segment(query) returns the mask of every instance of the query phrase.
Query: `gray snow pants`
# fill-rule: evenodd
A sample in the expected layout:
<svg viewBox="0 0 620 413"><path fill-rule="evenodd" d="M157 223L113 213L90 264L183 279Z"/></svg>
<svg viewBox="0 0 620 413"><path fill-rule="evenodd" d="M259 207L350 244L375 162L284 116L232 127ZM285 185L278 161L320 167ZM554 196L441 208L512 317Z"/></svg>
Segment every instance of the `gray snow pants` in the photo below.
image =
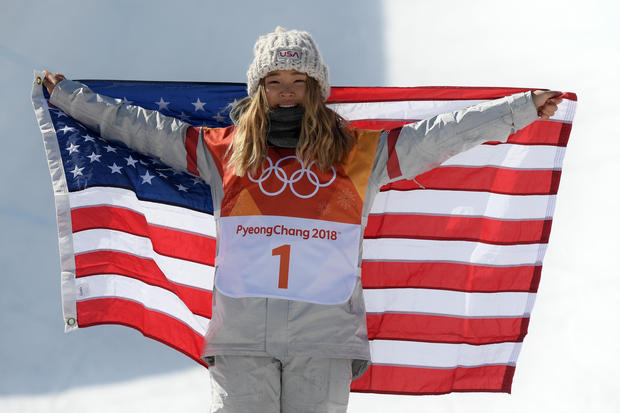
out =
<svg viewBox="0 0 620 413"><path fill-rule="evenodd" d="M208 368L211 376L212 398L211 412L224 413L294 413L335 413L346 412L352 376L351 369L351 360L304 357L288 357L280 358L241 356L215 356L215 363Z"/></svg>

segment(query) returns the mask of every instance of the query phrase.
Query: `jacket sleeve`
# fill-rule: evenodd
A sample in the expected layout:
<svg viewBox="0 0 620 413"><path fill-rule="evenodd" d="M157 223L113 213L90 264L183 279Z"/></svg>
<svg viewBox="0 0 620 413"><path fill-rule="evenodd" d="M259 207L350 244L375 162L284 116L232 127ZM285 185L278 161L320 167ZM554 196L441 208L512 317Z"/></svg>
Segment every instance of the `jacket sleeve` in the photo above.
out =
<svg viewBox="0 0 620 413"><path fill-rule="evenodd" d="M374 172L377 184L382 185L401 179L410 179L437 166L448 158L486 141L492 140L505 142L509 135L537 120L537 112L532 100L531 91L512 95L499 99L482 103L468 108L450 113L441 114L414 124L405 125L401 130L385 131L378 146Z"/></svg>
<svg viewBox="0 0 620 413"><path fill-rule="evenodd" d="M56 85L50 98L50 102L71 116L99 133L104 139L120 141L136 151L157 157L164 163L176 169L197 173L207 181L214 170L213 161L209 152L199 138L202 134L190 125L175 118L163 115L157 111L145 109L141 107L122 103L121 99L116 99L96 94L79 82L65 80ZM188 145L193 147L192 154L188 156ZM196 157L200 162L195 165Z"/></svg>

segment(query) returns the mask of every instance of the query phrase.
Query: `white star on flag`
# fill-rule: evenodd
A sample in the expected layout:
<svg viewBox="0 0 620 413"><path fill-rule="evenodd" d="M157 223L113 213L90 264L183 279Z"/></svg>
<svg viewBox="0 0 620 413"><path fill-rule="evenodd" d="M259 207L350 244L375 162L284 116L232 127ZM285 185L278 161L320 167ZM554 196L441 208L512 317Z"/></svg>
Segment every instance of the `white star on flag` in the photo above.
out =
<svg viewBox="0 0 620 413"><path fill-rule="evenodd" d="M64 126L64 127L58 130L58 132L62 132L63 134L63 135L70 131L76 131L76 129L67 125Z"/></svg>
<svg viewBox="0 0 620 413"><path fill-rule="evenodd" d="M117 173L121 174L121 171L122 167L116 165L116 163L113 163L113 165L109 165L107 166L111 169L111 173Z"/></svg>
<svg viewBox="0 0 620 413"><path fill-rule="evenodd" d="M163 178L166 179L168 178L168 176L161 172L157 172L158 175Z"/></svg>
<svg viewBox="0 0 620 413"><path fill-rule="evenodd" d="M179 191L186 192L187 192L187 188L182 185L183 184L179 184L175 186L177 187Z"/></svg>
<svg viewBox="0 0 620 413"><path fill-rule="evenodd" d="M122 102L124 104L132 104L133 102L134 101L130 101L125 97L123 97Z"/></svg>
<svg viewBox="0 0 620 413"><path fill-rule="evenodd" d="M195 185L201 182L201 179L200 179L196 177L192 177L192 181L194 185Z"/></svg>
<svg viewBox="0 0 620 413"><path fill-rule="evenodd" d="M204 111L204 108L203 108L206 103L205 102L201 102L199 98L197 98L196 102L192 102L192 106L193 104L195 108L194 110L197 112L198 111Z"/></svg>
<svg viewBox="0 0 620 413"><path fill-rule="evenodd" d="M99 159L101 156L102 155L99 155L94 152L92 152L91 155L90 155L86 157L91 159L90 160L91 163L96 161L99 162L100 162Z"/></svg>
<svg viewBox="0 0 620 413"><path fill-rule="evenodd" d="M74 152L78 152L78 149L80 145L74 145L72 142L71 145L65 149L69 151L69 155L70 154Z"/></svg>
<svg viewBox="0 0 620 413"><path fill-rule="evenodd" d="M131 154L128 158L124 158L127 162L127 166L131 166L135 168L135 165L138 161L132 158Z"/></svg>
<svg viewBox="0 0 620 413"><path fill-rule="evenodd" d="M178 115L179 118L185 121L188 121L190 118L191 117L187 115L182 111L180 115Z"/></svg>
<svg viewBox="0 0 620 413"><path fill-rule="evenodd" d="M143 175L140 175L140 178L142 178L142 184L147 183L152 185L152 184L151 180L155 177L151 175L150 175L148 171L145 171L147 172Z"/></svg>
<svg viewBox="0 0 620 413"><path fill-rule="evenodd" d="M170 103L163 100L163 97L160 97L160 101L158 102L153 102L159 106L159 109L160 111L166 109L164 110L169 110L168 106Z"/></svg>
<svg viewBox="0 0 620 413"><path fill-rule="evenodd" d="M95 140L96 139L92 136L88 134L84 135L81 136L85 139L84 140L88 142L89 141L94 142Z"/></svg>
<svg viewBox="0 0 620 413"><path fill-rule="evenodd" d="M226 117L222 116L222 115L219 111L214 117L214 118L218 123L222 123L226 121Z"/></svg>
<svg viewBox="0 0 620 413"><path fill-rule="evenodd" d="M82 171L84 168L85 167L79 168L76 164L74 168L72 171L69 171L73 174L73 178L75 178L79 175L82 175Z"/></svg>
<svg viewBox="0 0 620 413"><path fill-rule="evenodd" d="M106 145L105 148L107 152L116 152L116 148L109 146L111 145Z"/></svg>

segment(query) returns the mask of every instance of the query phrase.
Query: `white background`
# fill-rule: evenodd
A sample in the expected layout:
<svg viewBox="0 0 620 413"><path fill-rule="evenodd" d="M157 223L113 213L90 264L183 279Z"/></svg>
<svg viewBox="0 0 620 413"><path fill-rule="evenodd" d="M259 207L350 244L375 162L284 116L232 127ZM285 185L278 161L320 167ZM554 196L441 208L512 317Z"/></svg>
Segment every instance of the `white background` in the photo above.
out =
<svg viewBox="0 0 620 413"><path fill-rule="evenodd" d="M0 131L4 149L0 153L0 261L3 270L0 297L0 412L208 411L210 391L207 371L186 357L125 327L102 326L64 335L60 306L59 272L54 205L42 143L29 100L33 68L63 72L70 78L84 78L244 82L255 39L279 25L311 31L329 66L334 86L409 86L432 85L537 87L577 92L579 105L565 160L554 222L537 301L514 378L513 394L457 394L442 396L401 396L351 394L350 412L393 411L440 412L501 411L620 412L620 363L617 356L619 331L618 271L613 264L618 255L618 142L616 96L620 96L617 77L620 73L620 8L615 1L523 0L517 2L487 1L318 1L230 1L223 5L210 1L0 1Z"/></svg>

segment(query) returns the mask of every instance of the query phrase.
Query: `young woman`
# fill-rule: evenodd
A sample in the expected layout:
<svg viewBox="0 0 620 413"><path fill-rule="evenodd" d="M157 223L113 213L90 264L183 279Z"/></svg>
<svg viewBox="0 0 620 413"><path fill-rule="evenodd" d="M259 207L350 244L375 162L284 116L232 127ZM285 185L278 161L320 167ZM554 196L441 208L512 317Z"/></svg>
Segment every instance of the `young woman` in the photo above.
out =
<svg viewBox="0 0 620 413"><path fill-rule="evenodd" d="M45 83L53 104L100 133L104 138L122 141L134 149L156 156L171 166L199 175L211 186L218 232L216 271L212 317L206 337L203 356L209 364L212 379L214 412L346 412L351 379L361 376L369 365L370 355L360 274L363 229L375 195L381 186L392 181L416 176L455 154L487 140L502 140L540 117L547 119L556 112L560 92L537 91L517 94L390 131L370 131L355 129L324 104L329 95L328 71L311 36L305 32L279 28L256 41L254 59L248 71L248 97L230 111L235 125L224 129L195 128L161 114L95 94L83 85L46 72Z"/></svg>

